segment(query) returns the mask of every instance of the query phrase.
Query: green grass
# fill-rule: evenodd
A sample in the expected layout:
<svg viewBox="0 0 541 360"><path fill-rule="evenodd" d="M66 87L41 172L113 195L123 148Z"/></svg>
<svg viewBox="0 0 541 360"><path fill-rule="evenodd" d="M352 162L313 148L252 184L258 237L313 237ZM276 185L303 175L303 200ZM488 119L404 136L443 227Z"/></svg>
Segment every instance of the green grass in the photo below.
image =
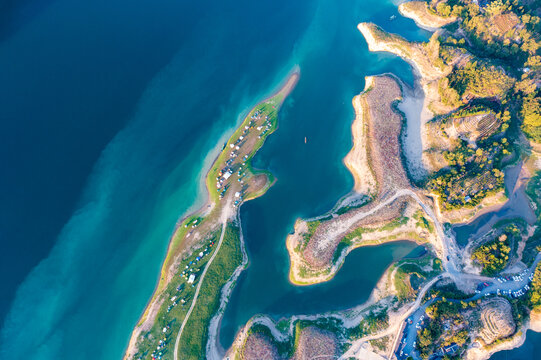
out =
<svg viewBox="0 0 541 360"><path fill-rule="evenodd" d="M536 223L538 226L541 222L541 171L537 171L528 183L525 191L528 196L530 200L535 206L535 213L537 217ZM527 240L525 248L523 252L523 260L527 265L531 265L541 247L541 231L538 227L533 235Z"/></svg>
<svg viewBox="0 0 541 360"><path fill-rule="evenodd" d="M358 339L365 336L375 333L384 329L389 326L389 317L387 313L387 309L382 309L380 310L374 310L370 311L368 315L363 318L360 323L359 326L348 329L348 334L347 334L350 339Z"/></svg>
<svg viewBox="0 0 541 360"><path fill-rule="evenodd" d="M173 260L182 248L182 242L187 232L191 230L195 223L199 228L203 222L214 222L220 205L205 219L196 214L186 218L174 234L162 267L160 280L154 296L162 302L152 328L137 339L139 352L134 357L138 359L149 359L156 348L160 339L166 340L166 348L159 350L164 360L173 358L172 347L179 328L194 296L195 288L177 273L169 283L165 281ZM182 358L203 359L209 321L219 305L220 291L236 268L242 263L242 252L239 237L239 229L229 224L220 250L207 272L196 304L184 331L181 346L183 354ZM263 116L269 116L269 129L257 139L247 158L247 175L265 174L268 180L266 187L245 195L247 200L260 196L267 191L275 178L269 172L254 170L251 164L252 158L263 144L267 136L277 129L278 111L285 97L283 89L276 95L257 104L244 119L232 135L207 174L206 183L210 200L219 205L219 195L215 190L214 181L219 170L223 168L229 156L229 145L237 140L251 120L251 116L257 111L261 111ZM197 263L195 272L200 275L206 263L210 258L215 247L207 249L206 256ZM182 260L178 271L183 271L188 263L196 258L201 250L207 243ZM216 241L221 231L212 232L208 230L206 241ZM177 302L181 299L186 300L183 307ZM181 283L184 287L180 292L176 289ZM166 332L161 331L166 327ZM175 307L170 305L176 303Z"/></svg>
<svg viewBox="0 0 541 360"><path fill-rule="evenodd" d="M138 346L139 352L133 357L136 359L149 359L158 344L158 340L165 339L167 346L162 352L164 352L163 359L173 359L173 352L174 342L179 329L180 323L186 314L194 295L195 289L186 282L186 279L176 274L164 290L160 295L164 300L157 314L156 319L151 329L143 335L143 339L139 341ZM184 270L186 265L195 260L199 253L207 248L207 245L218 240L220 233L215 231L208 238L205 245L197 249L190 255L185 257L179 265L179 269ZM194 268L199 275L212 255L212 251L206 254ZM170 300L174 296L176 296L177 305L173 307L168 312L168 307L174 303ZM182 291L177 291L178 285L183 286ZM164 334L162 330L166 327L170 327ZM186 303L182 306L181 299L185 299ZM214 249L214 246L209 249Z"/></svg>
<svg viewBox="0 0 541 360"><path fill-rule="evenodd" d="M299 252L303 250L307 245L309 241L321 223L322 222L318 220L314 220L306 223L308 228L308 231L304 234L303 235L303 243L298 245L296 249L295 250Z"/></svg>
<svg viewBox="0 0 541 360"><path fill-rule="evenodd" d="M346 244L352 244L353 240L357 239L362 239L362 233L369 233L377 231L390 231L400 227L404 225L408 222L409 218L407 217L401 216L387 223L379 228L371 228L361 227L357 228L345 236L342 241Z"/></svg>
<svg viewBox="0 0 541 360"><path fill-rule="evenodd" d="M404 259L398 262L394 267L397 269L395 273L394 284L397 291L397 296L400 301L410 299L415 295L415 288L421 283L436 276L442 272L441 261L430 254L428 254L418 259ZM416 277L415 285L411 283L414 277ZM429 271L424 270L425 267L430 267Z"/></svg>
<svg viewBox="0 0 541 360"><path fill-rule="evenodd" d="M233 225L229 224L226 229L222 245L219 251L204 277L199 296L193 311L185 327L180 341L179 354L181 359L191 359L196 360L205 358L205 351L208 334L208 325L212 317L219 307L221 289L231 277L236 268L242 264L242 252L239 235L239 228Z"/></svg>

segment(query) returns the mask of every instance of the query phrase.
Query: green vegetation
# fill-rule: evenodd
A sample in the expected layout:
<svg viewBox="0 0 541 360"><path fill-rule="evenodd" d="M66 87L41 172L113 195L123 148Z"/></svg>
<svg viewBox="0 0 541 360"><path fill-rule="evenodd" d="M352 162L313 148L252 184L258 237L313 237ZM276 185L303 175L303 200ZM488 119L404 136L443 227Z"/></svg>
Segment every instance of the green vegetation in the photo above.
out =
<svg viewBox="0 0 541 360"><path fill-rule="evenodd" d="M432 233L434 230L434 226L432 222L425 217L423 212L419 209L413 216L413 218L417 221L416 224L417 227L425 229Z"/></svg>
<svg viewBox="0 0 541 360"><path fill-rule="evenodd" d="M536 224L541 224L541 171L537 171L533 177L529 181L526 188L526 193L530 199L533 204L537 218ZM529 265L532 263L535 257L541 249L541 229L538 227L532 236L529 238L527 240L525 248L523 252L523 262Z"/></svg>
<svg viewBox="0 0 541 360"><path fill-rule="evenodd" d="M355 209L359 208L365 205L372 200L371 197L367 196L363 196L362 198L357 201L355 201L355 203L344 206L342 206L335 211L335 214L340 215L344 214L354 209Z"/></svg>
<svg viewBox="0 0 541 360"><path fill-rule="evenodd" d="M442 16L455 15L462 17L461 26L465 39L458 32L452 35L460 38L448 37L443 43L456 47L465 48L478 58L488 59L481 64L479 61L468 64L464 69L456 69L449 77L449 83L458 93L447 90L445 82L440 85L440 92L448 104L458 104L456 94L461 96L467 93L481 97L499 96L505 101L510 102L516 113L520 114L522 129L530 139L537 142L541 142L541 110L540 95L536 85L539 81L539 72L541 68L541 57L539 53L541 46L541 22L538 11L539 6L538 1L498 0L491 1L484 7L458 0L453 0L446 3L432 1L429 9ZM513 83L515 83L513 91L509 91ZM505 92L509 95L504 99ZM504 74L503 68L507 69Z"/></svg>
<svg viewBox="0 0 541 360"><path fill-rule="evenodd" d="M454 112L449 115L449 118L458 119L465 117L471 116L480 115L492 112L492 109L491 109L487 107L482 104L478 104L476 105L469 105L458 110Z"/></svg>
<svg viewBox="0 0 541 360"><path fill-rule="evenodd" d="M482 275L494 276L503 270L507 266L509 259L517 255L518 244L522 240L522 236L528 227L526 221L521 218L512 218L510 219L504 219L497 222L492 226L492 230L485 237L482 244L472 251L471 259L482 267Z"/></svg>
<svg viewBox="0 0 541 360"><path fill-rule="evenodd" d="M239 236L239 228L229 223L226 229L221 247L214 260L208 269L203 281L197 302L185 327L180 342L179 354L182 354L182 359L203 359L208 335L208 325L211 318L217 310L219 306L221 289L231 277L236 268L241 265L243 256Z"/></svg>
<svg viewBox="0 0 541 360"><path fill-rule="evenodd" d="M471 2L458 0L440 1L431 0L429 4L429 11L444 17L459 16L462 20L449 27L444 39L440 38L439 55L445 63L458 58L461 50L464 55L448 76L439 80L438 88L444 104L455 107L465 104L469 105L477 99L485 99L502 106L504 110L499 119L504 121L500 131L504 133L506 142L493 159L488 156L484 170L472 172L457 168L456 164L468 156L463 145L445 156L450 163L450 168L441 170L431 180L429 187L439 194L444 208L451 209L476 205L485 197L500 189L503 179L489 180L500 175L489 173L488 168L502 170L502 164L498 163L502 156L510 155L509 143L515 143L518 137L518 131L506 132L507 128L518 129L518 124L530 140L541 143L541 98L539 90L541 63L541 39L540 35L541 23L538 11L538 1L526 2L515 0L493 0L479 6ZM481 145L482 151L492 151L489 147ZM462 112L458 111L453 116L467 116ZM488 145L498 139L490 139L484 145ZM462 162L467 166L468 160Z"/></svg>
<svg viewBox="0 0 541 360"><path fill-rule="evenodd" d="M306 242L311 238L319 226L321 222L317 220L309 222L307 222L307 224L308 230L306 234L304 234L304 238Z"/></svg>
<svg viewBox="0 0 541 360"><path fill-rule="evenodd" d="M475 97L493 97L497 96L502 97L513 87L515 80L511 77L507 75L501 70L492 65L485 64L475 61L467 63L464 67L455 67L448 77L450 86L462 97L474 96Z"/></svg>
<svg viewBox="0 0 541 360"><path fill-rule="evenodd" d="M245 118L241 124L232 135L209 171L206 179L206 183L211 199L217 203L221 200L218 192L213 190L216 189L215 182L221 170L225 168L228 160L230 159L230 146L235 144L241 136L245 136L249 132L245 127L251 128L255 127L256 123L252 118L255 114L260 114L261 118L268 118L264 125L264 129L256 139L256 141L248 155L247 159L243 161L246 165L245 171L247 180L251 176L259 174L264 174L268 177L272 176L268 171L254 171L251 163L254 155L263 145L267 137L277 129L278 125L278 114L279 106L283 97L281 93L257 105ZM254 198L261 195L261 191L251 194L249 193L245 194L246 199ZM263 194L264 192L268 189L263 189Z"/></svg>
<svg viewBox="0 0 541 360"><path fill-rule="evenodd" d="M540 94L532 93L524 97L522 104L521 111L521 115L523 119L522 129L526 134L531 139L536 142L541 142L541 101Z"/></svg>
<svg viewBox="0 0 541 360"><path fill-rule="evenodd" d="M455 108L463 105L463 102L461 101L459 93L453 88L449 86L449 79L445 77L438 80L438 90L441 100L444 105L450 106Z"/></svg>
<svg viewBox="0 0 541 360"><path fill-rule="evenodd" d="M506 266L508 262L511 249L507 234L501 234L498 238L478 247L472 254L472 260L478 263L482 266L482 275L493 276L503 270Z"/></svg>
<svg viewBox="0 0 541 360"><path fill-rule="evenodd" d="M394 275L393 283L397 292L398 301L411 300L415 298L417 289L419 288L422 283L438 275L442 270L441 261L430 254L428 254L418 259L404 259L393 265L390 270Z"/></svg>
<svg viewBox="0 0 541 360"><path fill-rule="evenodd" d="M428 359L430 355L436 352L443 347L453 344L457 344L459 348L462 348L470 342L468 323L470 323L470 313L479 305L475 302L453 302L443 299L433 303L427 307L426 312L428 317L422 330L418 330L418 339L417 344L420 355L422 359Z"/></svg>
<svg viewBox="0 0 541 360"><path fill-rule="evenodd" d="M307 231L302 235L303 241L302 243L299 243L295 249L297 252L301 252L307 245L309 241L321 223L321 221L319 220L316 220L312 221L306 222L307 227Z"/></svg>
<svg viewBox="0 0 541 360"><path fill-rule="evenodd" d="M406 224L409 220L409 217L401 216L397 218L388 222L379 228L374 228L360 227L355 229L351 232L345 235L338 245L335 251L333 258L333 262L337 261L343 250L348 247L354 244L355 241L361 240L364 233L370 233L378 231L391 231L396 229ZM395 237L390 236L385 239L391 240ZM412 240L418 240L415 236Z"/></svg>
<svg viewBox="0 0 541 360"><path fill-rule="evenodd" d="M213 232L204 242L206 244L195 250L189 255L184 258L178 266L183 272L176 275L167 285L166 289L162 292L160 296L163 300L151 329L142 335L142 339L138 342L138 353L133 357L137 359L149 359L153 352L157 355L160 351L164 359L173 359L173 347L180 323L186 314L194 295L195 289L194 287L199 279L199 276L210 258L215 248L215 242L219 239L220 231ZM188 284L187 280L192 273L196 276L196 280L193 285ZM160 346L160 340L163 344L160 350L155 350L157 346ZM187 220L187 223L193 223L194 219ZM203 252L203 257L198 256Z"/></svg>
<svg viewBox="0 0 541 360"><path fill-rule="evenodd" d="M387 313L387 309L371 310L368 315L364 317L359 326L349 329L348 330L348 337L353 339L357 339L367 335L376 333L383 330L389 326L389 317Z"/></svg>
<svg viewBox="0 0 541 360"><path fill-rule="evenodd" d="M313 326L318 328L322 330L328 331L338 336L344 335L344 329L342 321L340 319L332 317L323 317L313 320L298 320L295 325L298 326L298 329L303 329L309 326Z"/></svg>
<svg viewBox="0 0 541 360"><path fill-rule="evenodd" d="M437 172L427 184L427 188L439 196L442 208L448 210L468 206L472 207L477 205L487 196L495 193L503 189L504 181L504 173L495 166L500 163L504 155L510 153L507 149L509 145L507 138L497 139L493 137L479 142L476 147L464 141L453 152L445 151L444 156L450 166Z"/></svg>
<svg viewBox="0 0 541 360"><path fill-rule="evenodd" d="M428 299L440 297L446 299L446 298L451 299L458 299L458 300L471 298L472 294L468 294L458 289L454 283L453 283L443 285L439 284L432 287L425 295L425 299Z"/></svg>
<svg viewBox="0 0 541 360"><path fill-rule="evenodd" d="M378 231L390 231L400 227L406 224L409 220L409 217L401 216L387 223L379 228L371 228L361 227L357 228L345 236L344 237L343 241L351 243L357 238L362 240L362 233L368 233Z"/></svg>
<svg viewBox="0 0 541 360"><path fill-rule="evenodd" d="M531 286L530 297L529 299L533 310L541 311L541 262L536 267L533 280L532 279Z"/></svg>
<svg viewBox="0 0 541 360"><path fill-rule="evenodd" d="M390 337L388 336L384 336L384 337L377 339L371 340L369 341L372 346L380 350L381 351L385 351L386 348L390 339Z"/></svg>

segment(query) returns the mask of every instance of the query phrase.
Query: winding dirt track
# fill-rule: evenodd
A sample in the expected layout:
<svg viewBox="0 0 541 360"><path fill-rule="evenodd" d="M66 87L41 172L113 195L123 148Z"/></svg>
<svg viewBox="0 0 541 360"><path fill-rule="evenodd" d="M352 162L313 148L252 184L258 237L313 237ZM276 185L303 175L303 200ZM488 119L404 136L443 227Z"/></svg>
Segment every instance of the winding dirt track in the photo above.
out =
<svg viewBox="0 0 541 360"><path fill-rule="evenodd" d="M205 275L208 269L212 263L214 259L218 253L222 244L228 220L232 212L231 200L230 197L228 201L224 208L221 218L222 224L222 228L220 238L215 251L205 267L201 276L193 298L192 303L182 323L176 338L174 350L174 360L178 360L178 352L180 340L183 331L195 306Z"/></svg>

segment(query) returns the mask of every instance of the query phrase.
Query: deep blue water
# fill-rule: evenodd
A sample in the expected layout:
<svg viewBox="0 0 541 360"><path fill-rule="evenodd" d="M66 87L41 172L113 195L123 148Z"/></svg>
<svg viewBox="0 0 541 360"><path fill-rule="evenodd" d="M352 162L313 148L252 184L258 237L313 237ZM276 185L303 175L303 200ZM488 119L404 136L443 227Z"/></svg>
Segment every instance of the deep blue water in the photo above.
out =
<svg viewBox="0 0 541 360"><path fill-rule="evenodd" d="M351 105L352 98L364 88L365 75L393 72L411 81L411 71L405 63L393 57L369 53L365 41L355 27L362 21L375 21L389 29L399 27L404 35L412 39L426 39L427 34L419 30L412 22L404 21L400 24L388 19L397 9L391 4L352 0L339 2L322 1L301 45L307 48L298 61L301 71L301 77L279 117L279 130L269 138L254 160L257 167L269 169L279 179L274 187L264 196L246 204L240 211L250 263L248 268L240 277L226 309L220 330L220 340L225 349L230 346L237 331L254 315L264 313L276 317L316 313L353 307L366 301L380 276L394 259L406 255L415 245L403 243L360 249L349 255L344 266L332 281L315 286L301 287L291 285L288 280L289 260L285 246L285 240L297 217L312 217L328 211L339 199L350 191L353 185L353 178L341 162L352 146L350 127L354 117L354 111Z"/></svg>
<svg viewBox="0 0 541 360"><path fill-rule="evenodd" d="M16 287L32 267L48 254L61 228L81 204L77 202L94 164L107 144L131 117L139 98L153 76L171 60L194 21L179 22L178 11L166 11L172 6L164 3L160 12L150 7L150 3L121 1L114 7L109 1L96 1L91 4L77 1L27 1L18 7L12 4L12 17L1 36L0 51L0 118L2 129L0 133L0 157L3 170L0 179L0 238L3 244L10 243L0 254L0 274L4 292L0 298L0 319L4 318L5 313Z"/></svg>
<svg viewBox="0 0 541 360"><path fill-rule="evenodd" d="M489 359L494 360L514 360L539 359L541 352L541 333L539 333L529 330L526 335L526 340L524 344L519 348L507 351L498 352Z"/></svg>
<svg viewBox="0 0 541 360"><path fill-rule="evenodd" d="M2 330L1 357L18 359L32 353L32 359L49 359L78 350L79 358L119 358L132 329L152 292L169 238L177 219L194 201L199 191L198 180L204 159L227 129L235 125L239 114L274 86L288 70L295 43L307 26L314 9L311 3L236 1L234 6L217 1L203 3L182 1L59 1L51 3L0 43L2 164L1 189L2 285L1 308L4 315L14 298L16 286L29 274L21 287ZM276 28L289 36L276 37ZM302 14L293 23L287 20L297 14Z"/></svg>
<svg viewBox="0 0 541 360"><path fill-rule="evenodd" d="M0 299L0 359L119 359L132 330L153 291L169 238L177 218L201 201L200 181L202 169L238 122L239 116L274 88L296 63L301 67L301 80L280 115L280 127L257 156L257 165L274 171L279 182L264 196L241 209L249 256L255 260L262 250L276 255L275 275L288 291L285 275L287 260L283 242L297 216L313 216L327 210L352 187L352 178L340 161L351 146L350 126L353 116L350 99L364 88L364 76L390 70L412 83L410 66L390 55L368 54L365 43L356 29L357 22L370 20L414 40L428 37L408 19L387 20L398 11L392 3L373 0L234 1L96 0L27 0L1 8L4 22L0 28L0 156L2 167L0 179L0 280L3 284ZM274 291L266 301L239 314L233 302L223 324L231 335L252 312L268 311L276 315L300 310L290 306L292 299L304 299L312 311L350 306L365 299L374 280L358 274L364 254L380 254L382 259L373 266L374 274L381 272L394 257L403 255L410 247L400 244L379 249L361 249L351 255L335 282L308 290L295 289L291 298ZM256 261L242 277L233 296L239 298L253 291L259 275ZM359 289L350 296L334 300L329 294L353 283Z"/></svg>

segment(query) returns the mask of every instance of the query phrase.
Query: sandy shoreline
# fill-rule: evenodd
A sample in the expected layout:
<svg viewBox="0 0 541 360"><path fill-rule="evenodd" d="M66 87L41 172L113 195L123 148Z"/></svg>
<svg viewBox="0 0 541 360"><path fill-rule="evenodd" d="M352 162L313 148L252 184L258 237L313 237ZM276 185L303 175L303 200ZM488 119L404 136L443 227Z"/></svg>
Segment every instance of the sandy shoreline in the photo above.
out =
<svg viewBox="0 0 541 360"><path fill-rule="evenodd" d="M161 305L161 302L158 296L160 294L159 289L166 285L170 281L169 268L175 264L175 259L171 259L172 253L177 250L174 246L182 246L183 244L174 244L175 237L182 228L181 225L186 219L196 214L201 214L206 213L215 206L210 197L210 190L207 185L207 179L213 164L215 163L222 151L222 144L224 139L229 139L230 137L254 107L261 103L270 99L283 92L283 96L280 100L280 106L298 82L300 75L300 68L296 65L292 71L287 75L286 80L282 81L271 94L260 100L245 113L240 116L241 122L234 127L230 129L221 137L216 146L205 159L201 174L206 174L199 177L200 188L205 188L203 195L205 200L197 199L187 212L180 216L175 225L175 229L170 237L165 259L162 264L160 274L151 298L148 302L130 337L128 345L124 353L123 359L128 359L137 352L137 340L141 333L151 327L154 320ZM192 210L197 203L202 203L201 207L196 210Z"/></svg>
<svg viewBox="0 0 541 360"><path fill-rule="evenodd" d="M402 92L407 91L409 97L413 91L392 74L366 77L365 90L353 99L356 115L355 121L352 125L353 147L343 161L355 179L355 192L365 194L369 191L373 197L373 201L345 214L328 213L326 217L332 216L321 223L306 240L309 220L303 219L296 222L294 232L287 237L286 244L290 258L289 281L296 285L310 285L332 279L341 266L348 253L355 248L404 239L408 239L419 242L419 236L415 237L410 234L418 232L414 224L406 223L392 231L375 231L370 234L363 234L363 241L355 240L335 255L337 245L335 240L339 239L356 226L369 226L371 221L375 223L389 221L407 209L424 210L425 206L408 181L401 155L400 135L403 127L403 116L392 105L403 100ZM421 238L433 244L436 249L440 249L439 241L431 234L424 234ZM416 135L419 159L421 158L421 150L420 133ZM419 113L417 117L412 117L410 121L419 122ZM319 261L314 263L312 259Z"/></svg>
<svg viewBox="0 0 541 360"><path fill-rule="evenodd" d="M409 1L399 5L398 9L400 14L405 17L409 18L415 21L416 25L421 28L432 32L442 27L450 24L456 21L456 17L450 17L446 18L433 14L428 11L427 3L423 1Z"/></svg>
<svg viewBox="0 0 541 360"><path fill-rule="evenodd" d="M351 126L353 144L352 148L344 159L344 163L354 178L354 191L360 194L368 195L376 192L377 183L374 174L369 165L369 156L367 148L366 119L365 110L361 103L361 95L357 95L353 99L352 103L355 111L355 118ZM373 77L367 77L364 90L361 94L367 91L373 84Z"/></svg>
<svg viewBox="0 0 541 360"><path fill-rule="evenodd" d="M397 106L405 115L407 124L405 143L404 149L406 153L408 162L408 167L411 175L415 181L420 180L430 172L430 167L424 153L429 143L425 124L434 117L434 113L429 109L429 105L435 98L439 99L439 95L433 93L433 91L428 84L435 79L434 74L429 72L422 66L415 61L411 59L399 49L383 44L376 40L367 24L361 22L357 27L367 42L370 51L377 52L388 52L397 55L412 66L414 77L414 89L407 88L403 92L403 101ZM404 89L404 84L402 81L401 85Z"/></svg>

